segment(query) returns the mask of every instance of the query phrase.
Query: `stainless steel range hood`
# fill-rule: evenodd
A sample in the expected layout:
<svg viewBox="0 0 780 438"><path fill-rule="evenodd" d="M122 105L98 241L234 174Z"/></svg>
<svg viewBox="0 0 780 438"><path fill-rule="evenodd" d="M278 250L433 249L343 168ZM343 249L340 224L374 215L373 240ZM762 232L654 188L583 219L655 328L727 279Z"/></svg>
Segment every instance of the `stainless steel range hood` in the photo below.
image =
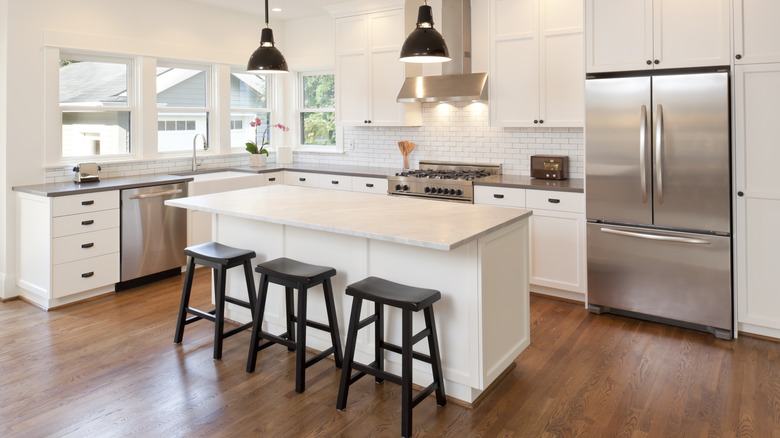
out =
<svg viewBox="0 0 780 438"><path fill-rule="evenodd" d="M442 63L442 75L436 76L407 77L397 97L397 102L430 102L487 100L488 96L487 79L487 73L471 73L471 29L470 0L442 0L442 34L447 43L452 61Z"/></svg>

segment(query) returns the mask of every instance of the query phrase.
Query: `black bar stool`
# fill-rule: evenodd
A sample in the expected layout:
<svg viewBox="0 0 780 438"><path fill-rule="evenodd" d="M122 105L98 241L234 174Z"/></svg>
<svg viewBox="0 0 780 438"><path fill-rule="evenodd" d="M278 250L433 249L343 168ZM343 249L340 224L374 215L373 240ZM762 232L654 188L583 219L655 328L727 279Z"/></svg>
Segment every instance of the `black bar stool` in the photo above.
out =
<svg viewBox="0 0 780 438"><path fill-rule="evenodd" d="M289 351L296 351L296 375L295 392L302 393L305 389L305 369L333 353L337 368L341 367L343 357L330 277L337 275L334 268L308 264L286 258L279 258L255 266L255 271L261 274L259 292L246 370L251 373L255 370L258 351L276 343L287 346ZM287 331L279 336L261 330L269 283L279 284L285 287ZM328 321L327 325L307 319L307 290L320 284L323 286ZM306 361L306 326L329 332L331 336L332 346ZM293 289L298 289L298 312L296 317L293 312ZM267 340L261 344L258 343L261 338Z"/></svg>
<svg viewBox="0 0 780 438"><path fill-rule="evenodd" d="M222 353L222 340L250 327L252 323L248 323L224 333L224 313L225 301L230 303L250 309L254 320L255 304L255 292L254 279L251 267L251 259L255 257L255 251L234 248L214 242L209 242L185 248L184 254L189 257L182 294L174 341L181 344L185 325L203 319L215 322L214 350L213 359L221 359ZM195 266L197 264L212 268L214 273L215 308L207 312L189 307L189 303ZM226 277L226 270L243 264L245 274L248 298L248 302L231 297L225 295ZM187 319L187 314L195 315Z"/></svg>
<svg viewBox="0 0 780 438"><path fill-rule="evenodd" d="M374 375L377 383L387 380L402 386L402 436L409 437L412 433L412 409L435 390L437 406L444 406L446 402L438 341L432 304L441 298L441 293L436 290L411 287L375 277L369 277L347 287L346 293L353 297L352 307L347 336L344 359L337 402L337 409L342 411L346 408L349 386L367 374ZM368 365L354 362L354 358L357 336L359 330L375 322L375 361ZM383 305L393 306L402 310L402 346L398 346L384 341L384 320ZM412 397L412 358L429 363L432 367L433 383ZM385 349L402 355L402 373L400 377L383 370ZM426 328L413 335L412 313L423 309ZM363 299L375 302L375 313L360 321ZM427 337L430 356L413 351L412 346ZM351 373L353 368L358 371L353 377Z"/></svg>

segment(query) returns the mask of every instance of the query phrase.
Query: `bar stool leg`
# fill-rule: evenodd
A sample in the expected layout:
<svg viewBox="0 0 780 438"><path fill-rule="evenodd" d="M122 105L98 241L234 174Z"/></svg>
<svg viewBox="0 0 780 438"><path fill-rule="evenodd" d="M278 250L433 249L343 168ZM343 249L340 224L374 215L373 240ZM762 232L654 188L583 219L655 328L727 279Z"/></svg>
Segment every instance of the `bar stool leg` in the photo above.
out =
<svg viewBox="0 0 780 438"><path fill-rule="evenodd" d="M190 296L191 292L195 266L195 262L193 257L188 257L188 261L183 286L179 312L174 339L174 343L181 343L183 338L184 326L186 325L187 311L189 304Z"/></svg>
<svg viewBox="0 0 780 438"><path fill-rule="evenodd" d="M251 336L249 353L247 363L246 372L254 372L256 365L259 338L261 338L262 322L264 314L269 283L267 276L261 273L260 284L260 293L256 305L255 316L253 320L253 327Z"/></svg>
<svg viewBox="0 0 780 438"><path fill-rule="evenodd" d="M352 371L352 366L356 345L362 302L362 298L353 297L351 313L350 315L346 342L338 395L337 400L337 410L341 411L345 409L347 401Z"/></svg>
<svg viewBox="0 0 780 438"><path fill-rule="evenodd" d="M413 398L412 389L412 368L413 350L412 339L413 335L412 330L412 312L409 310L402 310L402 373L401 377L402 383L401 395L402 401L402 437L410 437L412 433L412 402Z"/></svg>
<svg viewBox="0 0 780 438"><path fill-rule="evenodd" d="M306 350L305 346L306 336L307 308L307 288L299 284L298 303L297 325L296 352L296 379L295 390L298 394L304 392L305 388Z"/></svg>
<svg viewBox="0 0 780 438"><path fill-rule="evenodd" d="M246 260L243 264L244 272L246 281L248 300L250 308L250 312L253 320L255 319L255 305L256 291L255 289L253 272L252 271L251 260Z"/></svg>
<svg viewBox="0 0 780 438"><path fill-rule="evenodd" d="M384 349L382 345L384 341L384 317L383 306L381 303L375 302L375 314L378 316L374 326L375 332L375 365L377 369L384 370ZM375 376L375 383L381 383L385 380Z"/></svg>
<svg viewBox="0 0 780 438"><path fill-rule="evenodd" d="M295 342L295 334L294 315L293 311L294 307L294 297L293 292L294 292L292 287L285 287L285 294L286 316L287 333L287 337L290 341ZM292 347L288 347L288 351L293 351L296 349Z"/></svg>
<svg viewBox="0 0 780 438"><path fill-rule="evenodd" d="M217 360L221 359L224 327L225 288L226 286L226 270L222 267L214 270L215 276L214 282L215 288L215 300L216 304L215 315L215 327L214 350L213 358Z"/></svg>
<svg viewBox="0 0 780 438"><path fill-rule="evenodd" d="M341 369L343 360L343 355L341 347L340 336L332 289L330 278L324 280L323 285L324 295L326 306L328 321L330 328L331 339L334 350L334 358L336 367Z"/></svg>
<svg viewBox="0 0 780 438"><path fill-rule="evenodd" d="M434 318L433 305L424 308L424 315L427 328L431 331L428 337L428 342L431 359L431 363L434 380L437 384L437 388L435 391L437 403L439 407L446 405L446 398L444 389L443 378L437 332Z"/></svg>

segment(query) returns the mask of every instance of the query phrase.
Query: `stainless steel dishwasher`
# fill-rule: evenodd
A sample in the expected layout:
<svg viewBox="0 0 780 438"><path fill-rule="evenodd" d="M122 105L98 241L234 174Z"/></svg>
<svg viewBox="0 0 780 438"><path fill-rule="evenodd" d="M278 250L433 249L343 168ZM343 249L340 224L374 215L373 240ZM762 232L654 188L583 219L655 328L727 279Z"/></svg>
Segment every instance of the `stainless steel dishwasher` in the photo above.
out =
<svg viewBox="0 0 780 438"><path fill-rule="evenodd" d="M123 290L145 282L171 275L179 274L186 261L183 251L186 245L187 231L186 209L165 206L163 201L187 196L187 183L160 185L121 190L121 275L117 290Z"/></svg>

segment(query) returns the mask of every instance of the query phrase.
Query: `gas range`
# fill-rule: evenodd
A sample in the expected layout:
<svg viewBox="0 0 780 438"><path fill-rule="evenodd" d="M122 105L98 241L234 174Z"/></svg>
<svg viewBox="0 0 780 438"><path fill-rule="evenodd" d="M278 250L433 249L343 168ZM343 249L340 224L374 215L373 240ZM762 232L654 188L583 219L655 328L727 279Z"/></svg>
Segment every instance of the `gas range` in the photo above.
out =
<svg viewBox="0 0 780 438"><path fill-rule="evenodd" d="M407 170L399 172L392 176L388 176L388 193L392 195L413 196L453 201L473 203L473 181L501 174L501 164L481 164L421 161L418 170Z"/></svg>

